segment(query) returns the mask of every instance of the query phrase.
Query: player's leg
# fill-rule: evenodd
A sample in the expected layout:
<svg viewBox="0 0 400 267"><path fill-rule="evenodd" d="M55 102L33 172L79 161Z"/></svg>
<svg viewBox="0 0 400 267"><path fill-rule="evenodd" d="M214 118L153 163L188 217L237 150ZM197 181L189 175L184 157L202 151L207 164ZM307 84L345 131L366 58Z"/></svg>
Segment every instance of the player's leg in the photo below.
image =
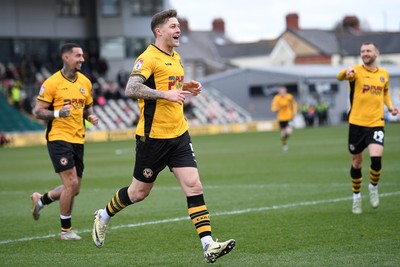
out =
<svg viewBox="0 0 400 267"><path fill-rule="evenodd" d="M59 173L63 184L63 188L59 197L60 207L61 234L61 240L77 240L82 239L72 231L72 223L71 221L74 197L79 194L80 190L81 177L78 176L75 167L72 168Z"/></svg>
<svg viewBox="0 0 400 267"><path fill-rule="evenodd" d="M187 132L185 134L175 140L178 144L171 155L168 165L174 174L187 198L188 213L195 227L203 247L205 260L209 263L213 263L220 257L229 253L235 247L235 240L232 239L224 242L213 241L211 234L211 224L209 214L205 202L203 194L203 190L198 171L193 147L190 136Z"/></svg>
<svg viewBox="0 0 400 267"><path fill-rule="evenodd" d="M379 206L379 202L378 185L381 177L382 165L381 161L383 152L383 146L378 144L370 144L368 147L369 152L371 160L371 163L369 171L370 171L370 182L368 188L369 188L370 202L370 203L373 208L377 208Z"/></svg>
<svg viewBox="0 0 400 267"><path fill-rule="evenodd" d="M187 198L188 213L196 229L199 236L202 240L203 248L212 241L211 236L211 227L210 223L209 214L204 200L202 186L200 181L198 172L197 168L191 167L182 167L178 168L172 168L173 172L179 183L183 191Z"/></svg>
<svg viewBox="0 0 400 267"><path fill-rule="evenodd" d="M281 142L283 151L287 151L288 149L288 144L287 144L291 131L291 129L288 123L288 121L281 121L279 122L280 130Z"/></svg>
<svg viewBox="0 0 400 267"><path fill-rule="evenodd" d="M73 144L65 142L60 142L58 145L61 151L59 155L56 151L56 156L51 159L59 158L60 165L58 165L56 170L60 175L63 187L59 196L60 208L61 234L61 240L80 240L81 238L72 229L71 219L73 207L74 199L80 192L80 188L84 167L83 161L84 149L84 144Z"/></svg>
<svg viewBox="0 0 400 267"><path fill-rule="evenodd" d="M130 205L141 201L145 199L149 194L154 184L155 183L145 183L134 178L133 178L130 186L119 189L111 199L108 203L104 209L100 209L95 212L94 225L93 224L92 237L94 242L96 246L100 248L104 245L105 235L110 221L113 216Z"/></svg>
<svg viewBox="0 0 400 267"><path fill-rule="evenodd" d="M352 183L353 199L353 206L352 211L354 214L358 214L362 213L362 200L361 196L362 174L362 168L363 156L362 154L367 145L366 144L365 139L368 132L367 128L351 124L349 125L348 140L348 149L350 153L352 158L352 162L350 171L350 175Z"/></svg>
<svg viewBox="0 0 400 267"><path fill-rule="evenodd" d="M352 157L352 163L350 173L352 183L353 199L353 205L352 212L355 214L361 214L362 212L362 204L361 193L362 177L362 173L361 169L363 157L362 158L362 153L358 153L360 154L353 154Z"/></svg>
<svg viewBox="0 0 400 267"><path fill-rule="evenodd" d="M131 186L119 189L108 203L104 209L97 210L94 215L94 223L92 233L92 237L95 244L99 248L104 245L105 236L110 219L123 209L132 204L144 200L149 194L153 186L157 176L160 171L166 167L166 159L163 155L159 155L160 148L164 145L165 141L141 137L137 136L135 164Z"/></svg>
<svg viewBox="0 0 400 267"><path fill-rule="evenodd" d="M188 212L193 224L195 227L203 247L205 260L209 263L213 263L220 257L229 253L235 247L235 240L231 239L224 242L213 241L211 234L211 226L210 217L204 199L202 187L197 168L191 167L182 167L180 168L172 168L173 172L179 182L180 185L187 198Z"/></svg>
<svg viewBox="0 0 400 267"><path fill-rule="evenodd" d="M60 185L53 189L53 190L49 191L43 195L38 192L34 192L31 196L32 204L32 214L34 219L37 220L40 218L40 212L43 207L52 203L55 201L59 200L60 195L63 189L63 185Z"/></svg>
<svg viewBox="0 0 400 267"><path fill-rule="evenodd" d="M284 130L284 134L286 139L286 143L287 142L293 131L293 129L290 125L289 122L288 124L285 128Z"/></svg>

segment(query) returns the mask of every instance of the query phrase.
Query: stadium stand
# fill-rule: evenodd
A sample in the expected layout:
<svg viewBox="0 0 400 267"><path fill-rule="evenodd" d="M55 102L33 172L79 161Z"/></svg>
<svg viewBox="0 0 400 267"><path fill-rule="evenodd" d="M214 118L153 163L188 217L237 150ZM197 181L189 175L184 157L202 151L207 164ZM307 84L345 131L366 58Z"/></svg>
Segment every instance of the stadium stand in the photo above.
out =
<svg viewBox="0 0 400 267"><path fill-rule="evenodd" d="M229 99L223 96L216 89L207 88L198 96L188 98L185 104L185 114L190 125L218 124L241 123L253 121L248 112L240 107ZM108 99L104 105L94 105L94 113L99 117L100 123L97 125L91 125L88 130L103 130L124 129L136 126L139 116L139 108L136 100L130 99L122 98L120 99ZM45 128L40 123L22 113L8 103L6 96L0 96L0 132L22 132L29 131L42 130Z"/></svg>
<svg viewBox="0 0 400 267"><path fill-rule="evenodd" d="M213 124L242 123L252 121L251 115L229 99L221 95L217 90L210 88L206 88L199 96L188 98L185 104L185 114L190 125ZM139 117L139 110L136 100L122 98L120 99L108 99L104 105L98 105L94 106L94 112L99 118L99 124L96 126L92 125L89 130L124 129L136 126Z"/></svg>
<svg viewBox="0 0 400 267"><path fill-rule="evenodd" d="M22 132L42 130L45 128L42 125L26 116L26 115L22 113L14 107L9 104L5 95L0 95L0 132L4 132L8 133L15 132Z"/></svg>

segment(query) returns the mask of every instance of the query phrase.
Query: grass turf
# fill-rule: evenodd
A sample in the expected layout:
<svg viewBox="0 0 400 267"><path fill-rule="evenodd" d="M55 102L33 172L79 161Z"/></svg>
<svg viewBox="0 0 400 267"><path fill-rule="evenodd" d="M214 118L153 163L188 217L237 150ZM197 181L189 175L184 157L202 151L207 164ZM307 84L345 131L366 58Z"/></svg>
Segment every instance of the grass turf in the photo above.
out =
<svg viewBox="0 0 400 267"><path fill-rule="evenodd" d="M347 150L347 126L295 130L289 142L289 152L282 152L278 132L231 134L192 137L204 190L207 206L211 214L214 238L222 240L233 238L237 240L237 246L231 254L218 260L215 266L400 266L400 213L398 207L400 200L399 162L400 152L400 124L388 124L386 130L383 172L380 186L381 206L374 210L369 205L367 185L369 180L369 158L366 152L363 167L363 213L357 216L351 213L352 195L349 174L350 156ZM59 216L58 203L45 207L38 222L32 220L30 194L35 191L46 192L59 184L59 177L54 173L45 146L0 149L1 188L0 197L2 205L0 212L1 231L0 240L1 266L205 266L200 242L187 214L185 198L172 174L167 169L161 173L151 194L145 201L129 207L118 214L111 222L104 247L99 250L93 245L90 234L95 209L104 207L118 189L130 183L134 159L134 141L87 143L85 147L85 172L80 194L75 200L73 216L73 227L84 239L76 242L64 242L59 239Z"/></svg>

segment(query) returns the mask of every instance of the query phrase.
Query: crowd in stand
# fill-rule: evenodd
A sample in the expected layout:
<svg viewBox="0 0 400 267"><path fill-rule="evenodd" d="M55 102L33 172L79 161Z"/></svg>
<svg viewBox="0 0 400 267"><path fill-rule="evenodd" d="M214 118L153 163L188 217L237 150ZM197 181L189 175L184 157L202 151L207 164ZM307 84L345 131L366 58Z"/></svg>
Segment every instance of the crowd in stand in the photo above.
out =
<svg viewBox="0 0 400 267"><path fill-rule="evenodd" d="M37 55L33 57L26 57L17 63L4 63L0 62L0 96L5 96L10 104L20 111L32 117L33 109L39 89L44 80L62 67L61 62L56 60L49 63L43 63ZM112 99L116 100L125 98L124 90L129 77L129 72L121 68L114 79L106 79L108 71L108 62L101 58L97 60L91 59L87 59L82 68L82 72L92 81L93 89L94 105L105 106L108 100ZM185 103L185 113L192 116L192 103Z"/></svg>
<svg viewBox="0 0 400 267"><path fill-rule="evenodd" d="M27 114L31 114L37 94L41 85L45 79L61 68L61 63L56 61L49 63L43 63L38 56L28 58L24 58L17 63L4 63L0 62L0 95L6 96L10 104L22 112ZM93 93L95 104L104 105L106 104L107 99L119 99L124 97L124 91L125 85L130 74L124 70L120 70L114 80L107 80L108 64L106 60L101 58L97 60L89 60L88 64L84 64L82 71L92 82L93 86Z"/></svg>

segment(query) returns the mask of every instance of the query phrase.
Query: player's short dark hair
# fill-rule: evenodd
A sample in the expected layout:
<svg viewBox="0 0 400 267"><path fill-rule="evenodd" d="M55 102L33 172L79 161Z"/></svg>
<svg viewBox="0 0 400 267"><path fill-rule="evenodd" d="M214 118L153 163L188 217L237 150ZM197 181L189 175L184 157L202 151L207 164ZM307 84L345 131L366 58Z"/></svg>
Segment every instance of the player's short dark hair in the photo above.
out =
<svg viewBox="0 0 400 267"><path fill-rule="evenodd" d="M375 43L371 41L367 41L362 44L363 45L373 45L378 51L379 49L379 48L376 43Z"/></svg>
<svg viewBox="0 0 400 267"><path fill-rule="evenodd" d="M78 44L74 43L67 43L63 45L62 44L60 51L61 55L65 54L64 53L70 52L74 49L72 48L81 48Z"/></svg>
<svg viewBox="0 0 400 267"><path fill-rule="evenodd" d="M155 36L156 36L155 31L156 28L165 23L168 19L177 17L177 13L176 9L169 9L165 10L155 14L152 18L151 23L151 29L154 35Z"/></svg>

